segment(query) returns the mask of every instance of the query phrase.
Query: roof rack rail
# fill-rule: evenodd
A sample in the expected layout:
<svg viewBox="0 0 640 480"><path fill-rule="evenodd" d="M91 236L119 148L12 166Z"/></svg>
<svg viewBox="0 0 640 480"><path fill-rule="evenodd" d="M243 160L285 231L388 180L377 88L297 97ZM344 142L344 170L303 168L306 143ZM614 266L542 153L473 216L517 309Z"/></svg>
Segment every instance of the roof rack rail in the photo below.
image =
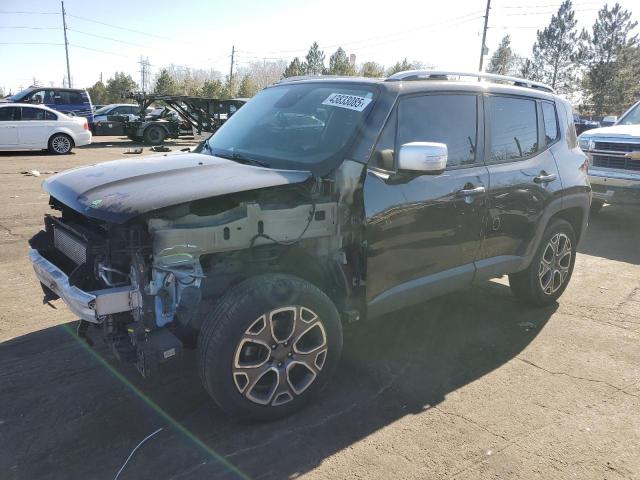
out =
<svg viewBox="0 0 640 480"><path fill-rule="evenodd" d="M516 86L538 89L554 93L554 89L550 86L540 82L509 76L493 74L481 72L463 72L447 71L425 70L409 70L396 73L387 78L385 81L404 81L427 80L447 80L451 77L470 77L490 81L497 83L510 83Z"/></svg>
<svg viewBox="0 0 640 480"><path fill-rule="evenodd" d="M338 75L300 75L302 76L297 76L285 77L276 82L276 84L292 82L296 81L309 80L325 78L336 78L341 77Z"/></svg>

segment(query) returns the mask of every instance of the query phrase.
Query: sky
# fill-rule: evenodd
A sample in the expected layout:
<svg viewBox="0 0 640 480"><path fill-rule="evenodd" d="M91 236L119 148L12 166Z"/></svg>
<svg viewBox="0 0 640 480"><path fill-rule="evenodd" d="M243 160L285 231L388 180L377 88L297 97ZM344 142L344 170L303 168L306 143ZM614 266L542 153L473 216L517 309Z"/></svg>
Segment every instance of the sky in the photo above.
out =
<svg viewBox="0 0 640 480"><path fill-rule="evenodd" d="M149 57L152 78L163 66L172 64L194 68L214 69L228 75L232 45L236 50L236 68L256 60L283 59L289 61L295 56L304 57L311 43L317 40L327 57L340 45L349 54L356 54L356 62L374 61L389 66L405 57L439 69L477 71L486 0L400 0L381 2L369 0L243 0L104 0L65 0L70 67L74 87L90 87L103 76L105 81L116 71L123 71L140 81L140 56ZM61 86L66 70L61 5L58 0L0 0L0 87L7 93L33 84ZM486 44L491 55L504 35L511 34L513 50L522 55L530 55L537 29L546 27L562 0L492 0ZM590 29L604 0L573 0L579 26ZM632 11L636 20L640 20L640 0L618 0L623 7Z"/></svg>

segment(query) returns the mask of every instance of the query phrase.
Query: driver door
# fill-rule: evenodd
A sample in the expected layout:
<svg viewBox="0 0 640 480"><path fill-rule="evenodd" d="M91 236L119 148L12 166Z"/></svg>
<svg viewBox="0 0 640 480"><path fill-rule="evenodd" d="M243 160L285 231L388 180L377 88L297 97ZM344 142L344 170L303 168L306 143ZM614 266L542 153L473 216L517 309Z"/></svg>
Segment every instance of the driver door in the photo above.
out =
<svg viewBox="0 0 640 480"><path fill-rule="evenodd" d="M474 261L480 249L487 208L488 171L484 163L482 103L477 95L452 93L414 96L401 99L386 125L371 160L364 185L365 223L367 246L367 297L370 316L380 315L471 284L475 272ZM448 145L447 169L441 175L409 174L395 171L395 154L401 145L411 142L439 142Z"/></svg>

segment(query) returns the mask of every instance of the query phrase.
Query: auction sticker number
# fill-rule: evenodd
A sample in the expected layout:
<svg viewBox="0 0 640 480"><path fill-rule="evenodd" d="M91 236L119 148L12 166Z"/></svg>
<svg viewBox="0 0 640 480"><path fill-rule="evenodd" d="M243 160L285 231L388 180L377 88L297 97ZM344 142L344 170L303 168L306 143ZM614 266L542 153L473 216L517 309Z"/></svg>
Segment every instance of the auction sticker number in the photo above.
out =
<svg viewBox="0 0 640 480"><path fill-rule="evenodd" d="M323 105L327 105L359 111L363 111L366 106L371 102L371 98L368 98L352 95L336 93L333 93L322 102Z"/></svg>

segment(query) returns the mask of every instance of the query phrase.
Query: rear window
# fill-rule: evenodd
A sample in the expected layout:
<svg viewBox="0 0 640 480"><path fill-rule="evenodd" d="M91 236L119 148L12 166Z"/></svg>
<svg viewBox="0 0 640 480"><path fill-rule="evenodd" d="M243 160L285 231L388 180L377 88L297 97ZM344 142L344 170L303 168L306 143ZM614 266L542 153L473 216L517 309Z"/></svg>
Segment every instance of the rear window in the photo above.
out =
<svg viewBox="0 0 640 480"><path fill-rule="evenodd" d="M536 101L532 100L517 98L492 96L488 98L488 114L490 121L490 163L498 163L512 161L528 157L539 151Z"/></svg>

